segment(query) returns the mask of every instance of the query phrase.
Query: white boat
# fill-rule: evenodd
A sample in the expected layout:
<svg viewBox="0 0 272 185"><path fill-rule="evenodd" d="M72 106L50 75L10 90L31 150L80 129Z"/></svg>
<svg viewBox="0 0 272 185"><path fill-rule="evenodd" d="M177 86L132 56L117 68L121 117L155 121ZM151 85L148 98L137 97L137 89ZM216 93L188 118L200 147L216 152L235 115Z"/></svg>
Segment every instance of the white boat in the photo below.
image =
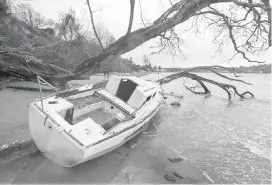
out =
<svg viewBox="0 0 272 185"><path fill-rule="evenodd" d="M39 150L48 158L59 165L66 167L71 167L105 154L119 147L146 129L149 121L157 112L162 104L163 99L162 90L160 84L132 76L111 76L105 87L98 84L91 84L57 93L51 96L39 99L30 104L29 109L29 126L31 135Z"/></svg>

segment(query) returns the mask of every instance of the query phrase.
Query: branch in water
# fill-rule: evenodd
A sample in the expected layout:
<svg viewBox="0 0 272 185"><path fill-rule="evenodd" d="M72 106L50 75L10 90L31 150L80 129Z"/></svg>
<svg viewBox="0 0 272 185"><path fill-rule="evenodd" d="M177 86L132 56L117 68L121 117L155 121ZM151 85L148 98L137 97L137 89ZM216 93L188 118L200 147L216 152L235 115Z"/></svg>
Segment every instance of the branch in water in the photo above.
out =
<svg viewBox="0 0 272 185"><path fill-rule="evenodd" d="M252 93L248 91L241 93L239 93L237 89L234 85L222 83L206 78L190 73L190 72L195 70L198 69L205 69L219 76L229 80L231 81L235 81L247 84L250 84L246 82L241 80L230 78L226 76L221 74L213 69L214 66L202 66L200 67L190 68L190 69L167 76L161 79L157 80L161 85L164 84L168 83L176 79L183 77L189 78L198 82L204 90L204 92L198 92L193 89L186 86L184 87L188 90L196 94L199 94L210 95L210 91L206 85L205 86L204 82L212 84L217 86L224 90L227 93L229 101L231 101L232 97L230 89L233 89L234 93L240 97L242 99L247 98L247 95L251 96L249 97L254 97L253 93ZM221 68L221 66L216 66L217 68Z"/></svg>
<svg viewBox="0 0 272 185"><path fill-rule="evenodd" d="M193 89L193 88L185 86L185 88L195 94L199 94L210 95L211 93L209 89L207 87L201 80L195 79L194 80L198 82L204 90L204 92L198 92Z"/></svg>
<svg viewBox="0 0 272 185"><path fill-rule="evenodd" d="M227 79L231 81L235 81L243 83L248 85L252 85L252 84L239 79L237 79L231 78L219 73L220 72L215 71L217 67L218 70L219 66L198 66L200 67L195 67L188 70L187 71L189 72L194 71L199 69L203 69L211 72L219 76ZM238 76L234 73L236 77ZM222 67L221 65L220 67Z"/></svg>

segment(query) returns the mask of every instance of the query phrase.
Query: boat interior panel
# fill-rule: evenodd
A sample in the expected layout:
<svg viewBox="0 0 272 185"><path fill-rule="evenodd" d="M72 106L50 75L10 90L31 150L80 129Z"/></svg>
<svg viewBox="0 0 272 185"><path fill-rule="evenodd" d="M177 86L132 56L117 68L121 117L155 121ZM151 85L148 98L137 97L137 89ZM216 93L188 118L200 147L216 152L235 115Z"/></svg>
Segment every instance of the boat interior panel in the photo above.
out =
<svg viewBox="0 0 272 185"><path fill-rule="evenodd" d="M104 89L97 91L96 91L95 95L96 94L101 97L108 101L109 102L123 111L128 114L132 114L135 110L131 107L125 102L120 99L112 94L106 90L102 90Z"/></svg>
<svg viewBox="0 0 272 185"><path fill-rule="evenodd" d="M125 102L127 102L131 96L138 85L134 82L128 79L121 79L120 83L119 84L118 89L116 93L116 97L117 97L124 101Z"/></svg>

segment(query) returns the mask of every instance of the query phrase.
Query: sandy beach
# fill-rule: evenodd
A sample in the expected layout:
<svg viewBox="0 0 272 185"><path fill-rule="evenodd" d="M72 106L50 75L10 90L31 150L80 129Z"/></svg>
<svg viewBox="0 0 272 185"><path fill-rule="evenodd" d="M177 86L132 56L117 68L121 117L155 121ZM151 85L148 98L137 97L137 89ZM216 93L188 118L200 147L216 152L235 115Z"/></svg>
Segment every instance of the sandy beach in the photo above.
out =
<svg viewBox="0 0 272 185"><path fill-rule="evenodd" d="M190 165L189 161L177 155L173 150L169 148L158 138L152 136L157 130L151 125L147 131L143 133L128 143L117 149L103 156L72 168L63 168L50 161L39 152L12 162L4 166L0 167L0 183L51 183L55 184L62 183L132 183L160 183L164 184L175 183L181 184L196 183L209 183L209 180L199 171ZM151 122L157 121L155 117Z"/></svg>
<svg viewBox="0 0 272 185"><path fill-rule="evenodd" d="M28 127L28 108L29 104L40 97L39 93L38 91L17 89L18 88L8 88L5 86L20 87L34 87L38 84L33 85L33 83L25 82L10 82L6 81L1 83L0 84L0 146L0 166L23 156L25 156L37 151L37 149L31 138ZM43 92L43 96L47 96L53 92L48 91Z"/></svg>
<svg viewBox="0 0 272 185"><path fill-rule="evenodd" d="M213 88L214 95L208 98L191 94L182 88L183 79L177 80L163 86L165 93L180 93L185 97L179 100L172 96L167 96L162 107L150 122L149 128L135 139L119 148L101 157L71 168L63 168L50 161L39 152L31 140L23 141L29 137L27 108L28 103L40 96L34 91L26 91L3 88L0 92L1 102L1 113L6 121L1 119L0 132L0 142L4 140L11 145L0 157L0 162L10 162L0 164L0 183L16 184L21 183L51 184L68 183L74 184L79 183L148 183L177 184L200 183L231 184L271 184L271 164L270 160L271 152L271 121L270 78L260 75L251 74L246 76L247 81L257 84L250 89L257 95L255 99L244 101L235 100L231 105L227 100L225 92L220 92L219 89ZM156 73L143 77L147 79L154 79L160 77ZM181 105L177 107L170 104L178 101ZM242 90L248 90L247 86L238 86ZM7 103L17 101L17 107ZM15 112L22 117L13 116ZM21 140L25 145L20 144ZM11 144L17 140L16 144ZM255 112L256 108L260 111Z"/></svg>
<svg viewBox="0 0 272 185"><path fill-rule="evenodd" d="M5 106L1 106L0 135L0 145L2 148L8 145L17 145L5 152L0 158L1 163L0 168L0 183L176 183L180 184L195 183L206 183L210 182L199 170L191 166L189 162L170 148L165 145L159 138L156 138L156 129L153 124L158 122L156 116L152 119L149 129L121 147L103 156L72 168L65 168L58 166L46 158L39 152L31 139L28 127L28 104L39 97L38 91L28 91L6 88L2 82L2 86L0 101ZM44 92L44 96L49 95L51 92ZM20 142L24 142L25 146L20 145ZM173 101L170 97L168 100ZM12 152L12 155L7 154Z"/></svg>

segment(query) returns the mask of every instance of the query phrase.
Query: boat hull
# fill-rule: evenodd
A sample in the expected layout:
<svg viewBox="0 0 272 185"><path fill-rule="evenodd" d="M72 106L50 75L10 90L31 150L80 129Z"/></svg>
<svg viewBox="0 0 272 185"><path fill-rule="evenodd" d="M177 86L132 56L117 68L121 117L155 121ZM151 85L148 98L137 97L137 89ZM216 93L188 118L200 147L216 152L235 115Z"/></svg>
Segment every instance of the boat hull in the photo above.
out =
<svg viewBox="0 0 272 185"><path fill-rule="evenodd" d="M29 111L29 127L32 138L39 149L41 153L54 162L61 166L67 167L71 167L76 165L80 161L84 158L84 150L78 146L76 142L69 137L65 131L58 131L56 124L53 120L49 118L37 107L31 103Z"/></svg>
<svg viewBox="0 0 272 185"><path fill-rule="evenodd" d="M158 94L154 97L154 101L147 105L137 112L135 118L129 121L120 124L132 125L111 134L106 134L105 138L96 142L86 146L81 143L75 138L71 137L70 132L64 129L60 129L57 121L51 118L50 113L44 112L35 102L30 104L29 113L29 127L31 135L38 148L40 149L41 153L54 162L61 166L66 167L72 167L84 162L88 161L103 155L119 147L131 139L139 134L147 128L149 124L150 119L157 113L162 104L163 99L163 95L160 93L156 93Z"/></svg>

